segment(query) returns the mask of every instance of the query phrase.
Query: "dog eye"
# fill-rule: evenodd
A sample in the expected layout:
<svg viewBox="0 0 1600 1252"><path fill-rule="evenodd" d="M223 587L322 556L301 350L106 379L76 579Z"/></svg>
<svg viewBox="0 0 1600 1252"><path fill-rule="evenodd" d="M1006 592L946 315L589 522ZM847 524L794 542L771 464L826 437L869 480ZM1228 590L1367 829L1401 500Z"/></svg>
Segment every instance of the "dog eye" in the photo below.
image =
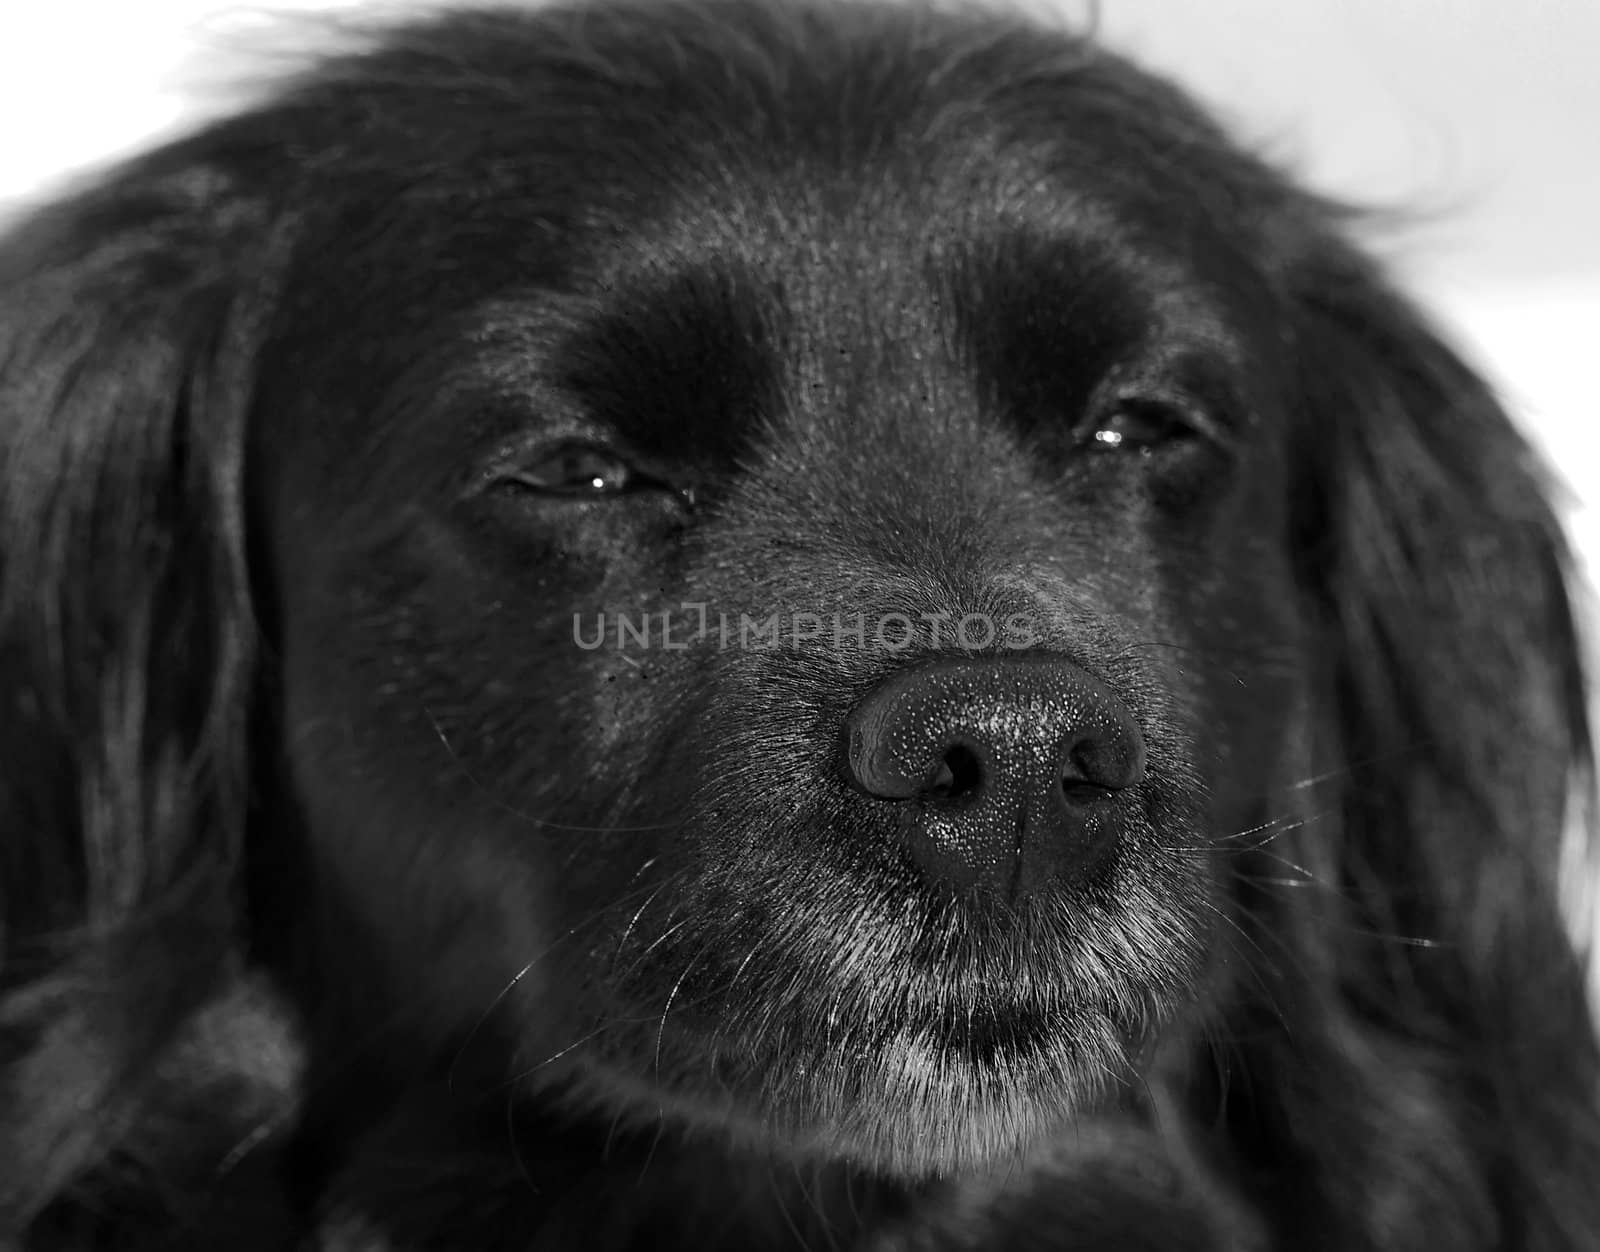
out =
<svg viewBox="0 0 1600 1252"><path fill-rule="evenodd" d="M1171 404L1145 399L1121 399L1115 407L1092 427L1088 435L1088 447L1099 451L1139 450L1148 452L1160 445L1194 437L1198 432L1195 425L1183 411Z"/></svg>
<svg viewBox="0 0 1600 1252"><path fill-rule="evenodd" d="M665 485L641 473L623 457L603 447L583 442L569 442L536 456L499 470L494 475L495 484L542 494L586 498L617 495L645 487Z"/></svg>

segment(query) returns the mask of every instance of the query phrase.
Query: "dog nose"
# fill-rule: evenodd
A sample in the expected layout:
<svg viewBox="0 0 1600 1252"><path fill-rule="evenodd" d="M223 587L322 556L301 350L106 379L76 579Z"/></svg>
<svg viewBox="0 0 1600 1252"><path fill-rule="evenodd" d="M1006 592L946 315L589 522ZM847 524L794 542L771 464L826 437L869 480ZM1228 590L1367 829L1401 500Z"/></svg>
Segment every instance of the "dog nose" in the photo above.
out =
<svg viewBox="0 0 1600 1252"><path fill-rule="evenodd" d="M1089 869L1114 846L1121 820L1111 797L1143 780L1146 754L1143 737L1129 710L1110 688L1068 660L1045 653L1012 656L947 658L905 669L884 680L861 700L846 720L846 773L855 787L877 800L899 804L907 847L928 875L959 888L1014 896L1028 893L1051 878Z"/></svg>

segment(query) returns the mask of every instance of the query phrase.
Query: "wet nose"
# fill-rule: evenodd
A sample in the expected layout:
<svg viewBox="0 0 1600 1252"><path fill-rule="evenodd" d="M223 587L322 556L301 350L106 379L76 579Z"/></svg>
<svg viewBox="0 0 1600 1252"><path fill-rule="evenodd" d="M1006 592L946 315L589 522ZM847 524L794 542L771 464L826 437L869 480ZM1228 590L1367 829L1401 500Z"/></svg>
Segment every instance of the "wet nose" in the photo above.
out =
<svg viewBox="0 0 1600 1252"><path fill-rule="evenodd" d="M1091 868L1113 848L1122 822L1110 798L1143 780L1146 744L1130 712L1110 688L1065 658L1047 654L942 659L898 671L869 691L845 720L846 772L853 785L875 800L899 806L908 851L929 876L953 886L1013 896L1031 891L1047 879Z"/></svg>

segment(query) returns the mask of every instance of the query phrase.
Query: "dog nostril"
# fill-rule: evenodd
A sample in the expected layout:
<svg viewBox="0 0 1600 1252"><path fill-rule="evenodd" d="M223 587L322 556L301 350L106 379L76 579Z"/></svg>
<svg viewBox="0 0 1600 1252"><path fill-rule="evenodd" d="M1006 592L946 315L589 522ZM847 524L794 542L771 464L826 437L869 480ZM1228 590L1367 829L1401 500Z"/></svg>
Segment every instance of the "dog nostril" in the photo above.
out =
<svg viewBox="0 0 1600 1252"><path fill-rule="evenodd" d="M961 799L975 794L982 789L984 772L981 760L970 744L958 743L949 748L940 759L924 789L924 793L928 798L942 800Z"/></svg>
<svg viewBox="0 0 1600 1252"><path fill-rule="evenodd" d="M1062 790L1069 803L1084 804L1100 800L1142 781L1144 770L1143 742L1131 741L1120 746L1093 738L1086 738L1073 745L1063 766L1060 781Z"/></svg>
<svg viewBox="0 0 1600 1252"><path fill-rule="evenodd" d="M1080 806L1095 803L1107 799L1113 794L1113 790L1099 784L1082 780L1068 775L1061 780L1061 788L1064 796L1069 804Z"/></svg>

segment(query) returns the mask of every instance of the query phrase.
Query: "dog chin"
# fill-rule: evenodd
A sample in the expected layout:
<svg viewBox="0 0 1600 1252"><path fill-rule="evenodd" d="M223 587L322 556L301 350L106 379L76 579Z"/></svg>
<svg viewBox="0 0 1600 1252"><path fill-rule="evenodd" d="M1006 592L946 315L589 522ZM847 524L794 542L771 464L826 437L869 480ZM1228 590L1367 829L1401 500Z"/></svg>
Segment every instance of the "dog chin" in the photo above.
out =
<svg viewBox="0 0 1600 1252"><path fill-rule="evenodd" d="M1075 1024L1074 1033L996 1052L924 1027L901 1030L872 1058L795 1065L789 1090L769 1120L779 1136L821 1156L847 1157L880 1174L914 1178L980 1171L1016 1158L1072 1121L1101 1110L1116 1097L1115 1074L1131 1074L1132 1039L1107 1019L1085 1017Z"/></svg>
<svg viewBox="0 0 1600 1252"><path fill-rule="evenodd" d="M1018 1006L1014 1012L992 1009L937 1021L921 1015L877 1028L871 1044L828 1041L824 1013L789 1028L771 1019L764 1035L752 1039L710 1030L690 1012L665 1027L653 1022L630 1042L644 1049L614 1047L582 1058L568 1075L568 1094L626 1124L647 1128L669 1122L691 1134L719 1134L743 1150L796 1161L846 1160L873 1174L911 1181L996 1168L1078 1119L1108 1108L1137 1086L1138 1058L1155 1022L1117 1020L1108 1010L1083 1008L1049 1022Z"/></svg>

